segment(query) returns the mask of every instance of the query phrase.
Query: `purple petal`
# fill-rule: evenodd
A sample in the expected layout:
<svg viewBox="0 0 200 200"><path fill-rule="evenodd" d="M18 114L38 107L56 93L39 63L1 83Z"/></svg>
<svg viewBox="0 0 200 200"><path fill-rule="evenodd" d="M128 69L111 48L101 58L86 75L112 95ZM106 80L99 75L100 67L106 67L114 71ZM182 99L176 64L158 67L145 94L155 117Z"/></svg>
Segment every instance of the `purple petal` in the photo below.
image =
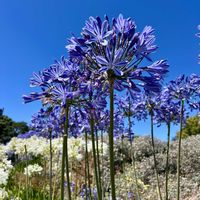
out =
<svg viewBox="0 0 200 200"><path fill-rule="evenodd" d="M115 75L120 76L124 75L123 74L123 72L116 68L113 69L113 70L115 73Z"/></svg>
<svg viewBox="0 0 200 200"><path fill-rule="evenodd" d="M104 65L108 65L108 62L104 57L100 56L96 56L96 59L99 64Z"/></svg>
<svg viewBox="0 0 200 200"><path fill-rule="evenodd" d="M101 67L99 71L97 72L102 73L108 70L108 67L106 65L105 67Z"/></svg>

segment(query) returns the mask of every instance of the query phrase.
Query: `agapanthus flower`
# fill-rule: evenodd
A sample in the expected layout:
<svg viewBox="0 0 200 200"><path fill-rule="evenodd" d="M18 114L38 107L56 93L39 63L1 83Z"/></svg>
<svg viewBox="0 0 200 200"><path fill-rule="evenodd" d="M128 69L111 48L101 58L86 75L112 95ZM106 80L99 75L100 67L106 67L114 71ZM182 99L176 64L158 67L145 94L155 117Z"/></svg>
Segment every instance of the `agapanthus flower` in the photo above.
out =
<svg viewBox="0 0 200 200"><path fill-rule="evenodd" d="M117 76L121 76L123 75L123 71L118 70L118 67L122 67L126 65L128 61L124 60L121 60L121 58L123 54L123 49L121 48L117 50L114 54L113 56L112 53L108 47L106 47L106 58L105 58L102 56L97 56L96 59L99 64L103 66L103 67L100 68L99 72L105 72L109 70L113 70L114 72Z"/></svg>
<svg viewBox="0 0 200 200"><path fill-rule="evenodd" d="M123 134L124 136L125 129L125 125L124 116L122 114L121 110L117 109L116 110L114 113L114 139L118 139L122 137Z"/></svg>
<svg viewBox="0 0 200 200"><path fill-rule="evenodd" d="M23 134L20 134L16 137L19 138L24 139L29 138L35 135L38 135L38 132L36 131L31 130Z"/></svg>
<svg viewBox="0 0 200 200"><path fill-rule="evenodd" d="M184 100L188 103L195 102L197 97L197 101L198 100L200 92L200 88L199 86L200 80L200 76L196 75L197 74L193 74L187 77L186 77L183 75L179 76L175 81L170 81L166 88L166 92L169 92L170 96L178 100Z"/></svg>
<svg viewBox="0 0 200 200"><path fill-rule="evenodd" d="M86 21L86 24L84 28L82 34L86 37L88 37L87 42L87 43L91 44L89 43L97 42L104 46L106 46L108 43L107 38L113 33L112 30L109 30L109 24L107 20L102 21L99 16L95 19L94 17L90 17L88 21Z"/></svg>
<svg viewBox="0 0 200 200"><path fill-rule="evenodd" d="M53 108L41 109L41 110L33 115L31 120L30 129L27 133L21 134L17 137L24 139L32 137L33 135L40 136L44 137L49 138L51 132L53 138L56 137L61 136L62 132L63 132L62 128L63 118L62 110L60 107L56 106Z"/></svg>
<svg viewBox="0 0 200 200"><path fill-rule="evenodd" d="M143 56L147 58L148 60L152 60L148 57L149 53L153 52L158 48L156 47L158 46L154 45L155 37L153 34L154 32L154 28L153 30L151 26L145 26L145 27L142 32L138 35L138 41L136 45L136 55L138 58L142 58Z"/></svg>
<svg viewBox="0 0 200 200"><path fill-rule="evenodd" d="M42 86L46 86L47 84L46 79L45 81L46 77L42 74L44 73L41 71L38 72L40 73L35 73L34 71L33 76L30 80L30 87Z"/></svg>
<svg viewBox="0 0 200 200"><path fill-rule="evenodd" d="M67 99L68 100L72 100L77 97L81 95L79 94L82 93L78 90L74 91L70 91L70 89L64 85L57 85L59 86L55 86L54 89L53 88L51 92L52 98L55 101L59 101L59 100L61 101L61 105L65 105Z"/></svg>
<svg viewBox="0 0 200 200"><path fill-rule="evenodd" d="M133 32L132 35L135 31L136 26L134 20L133 22L131 18L125 19L124 18L122 14L121 13L117 19L114 18L113 21L113 25L115 29L115 33L116 32L119 34L127 34L127 35L131 32Z"/></svg>
<svg viewBox="0 0 200 200"><path fill-rule="evenodd" d="M120 107L118 108L123 110L123 115L127 116L125 117L131 116L131 118L136 119L140 121L141 120L146 120L147 118L146 104L145 100L144 95L143 93L132 92L130 93L131 95L127 92L125 97L117 99L118 105Z"/></svg>
<svg viewBox="0 0 200 200"><path fill-rule="evenodd" d="M170 123L178 124L180 121L180 107L178 102L175 102L170 99L168 100L162 98L162 94L161 96L157 98L157 102L158 100L160 103L154 107L154 122L159 126L163 123L169 124Z"/></svg>
<svg viewBox="0 0 200 200"><path fill-rule="evenodd" d="M48 96L48 93L46 92L33 92L31 93L29 94L31 95L23 95L22 97L24 101L24 103L29 103L36 100L40 100Z"/></svg>
<svg viewBox="0 0 200 200"><path fill-rule="evenodd" d="M27 103L37 100L41 100L43 104L52 104L56 105L60 104L64 106L66 102L66 100L71 100L78 97L84 90L84 88L80 85L84 83L84 80L87 76L80 67L76 64L69 61L63 57L62 56L61 61L56 61L55 64L54 64L40 72L38 74L34 73L33 77L31 78L30 85L33 87L38 86L41 90L41 92L33 92L29 95L23 95L24 102Z"/></svg>
<svg viewBox="0 0 200 200"><path fill-rule="evenodd" d="M103 21L98 17L96 18L90 17L83 29L81 38L77 38L74 36L68 40L70 42L66 47L68 50L71 60L75 61L84 65L90 71L95 74L95 78L99 77L106 84L111 77L115 79L114 87L121 92L124 88L128 88L132 90L138 91L141 86L148 90L150 89L156 92L161 88L159 81L163 79L164 75L168 72L168 63L164 60L157 61L150 65L144 66L141 65L142 60L146 58L151 62L150 55L158 48L154 43L155 40L154 31L150 26L146 26L142 32L136 32L136 26L134 21L130 18L126 19L120 13L119 17L110 22L107 15Z"/></svg>
<svg viewBox="0 0 200 200"><path fill-rule="evenodd" d="M146 103L144 100L143 94L131 91L130 93L128 92L126 92L126 94L124 98L121 97L116 99L116 105L121 112L120 115L123 115L123 120L127 121L123 124L127 126L123 128L125 129L122 131L121 132L122 137L126 137L127 138L132 142L134 138L134 134L135 135L132 129L132 128L134 124L134 120L136 119L140 121L141 120L146 120L148 114L146 108Z"/></svg>

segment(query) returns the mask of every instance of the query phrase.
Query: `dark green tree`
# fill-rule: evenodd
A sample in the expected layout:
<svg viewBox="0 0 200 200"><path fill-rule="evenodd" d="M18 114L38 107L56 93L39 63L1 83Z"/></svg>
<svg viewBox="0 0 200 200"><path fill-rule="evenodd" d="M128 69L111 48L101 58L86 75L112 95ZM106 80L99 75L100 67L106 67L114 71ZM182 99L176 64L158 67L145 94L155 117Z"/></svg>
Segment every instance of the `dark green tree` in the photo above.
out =
<svg viewBox="0 0 200 200"><path fill-rule="evenodd" d="M14 122L13 126L15 135L17 135L22 134L28 132L29 128L28 129L27 123L22 121L23 122Z"/></svg>
<svg viewBox="0 0 200 200"><path fill-rule="evenodd" d="M15 137L20 134L27 132L29 129L26 123L24 122L16 122L12 120L12 119L0 112L1 113L0 118L0 143L6 144L12 137ZM2 110L1 108L0 110Z"/></svg>

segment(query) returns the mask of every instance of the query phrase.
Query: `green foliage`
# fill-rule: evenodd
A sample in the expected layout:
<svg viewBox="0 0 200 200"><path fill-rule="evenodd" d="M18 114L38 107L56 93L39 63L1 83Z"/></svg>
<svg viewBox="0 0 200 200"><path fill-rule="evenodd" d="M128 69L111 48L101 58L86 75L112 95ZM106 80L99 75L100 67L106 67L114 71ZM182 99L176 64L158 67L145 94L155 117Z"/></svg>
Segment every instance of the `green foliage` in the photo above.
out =
<svg viewBox="0 0 200 200"><path fill-rule="evenodd" d="M189 136L200 134L200 117L198 116L194 116L189 118L188 118L185 125L183 129L182 136L182 138L187 138ZM177 139L179 136L179 131L176 136Z"/></svg>
<svg viewBox="0 0 200 200"><path fill-rule="evenodd" d="M31 200L41 200L48 199L48 193L41 190L42 189L38 189L31 187L29 187L28 190L28 199ZM16 198L23 200L23 199L25 200L26 198L26 194L27 190L25 188L21 187L19 191L19 188L15 187L13 187L11 193L10 195L9 193L9 198L5 200L16 199L18 199Z"/></svg>
<svg viewBox="0 0 200 200"><path fill-rule="evenodd" d="M41 176L36 176L32 179L34 179L36 183L31 183L31 177L29 180L29 184L27 189L26 190L25 183L25 179L24 170L26 166L26 160L18 160L16 159L14 167L11 171L10 173L8 182L6 186L6 190L7 190L9 194L9 198L7 199L13 199L17 198L22 199L20 200L26 199L26 193L28 189L28 194L29 200L41 200L48 199L48 192L45 187L40 187L45 184L46 186L48 177ZM42 166L42 163L44 163L44 160L39 156L37 157L32 157L27 163L28 165L32 164L36 164L36 163Z"/></svg>
<svg viewBox="0 0 200 200"><path fill-rule="evenodd" d="M14 121L10 118L2 113L0 116L0 143L4 143L4 144L8 142L12 137L15 137L20 134L27 132L29 129L26 123L24 122L16 122Z"/></svg>
<svg viewBox="0 0 200 200"><path fill-rule="evenodd" d="M15 134L20 135L18 134L22 134L28 132L29 128L28 129L27 123L22 121L23 122L14 122L13 126Z"/></svg>
<svg viewBox="0 0 200 200"><path fill-rule="evenodd" d="M9 141L12 137L17 136L14 134L14 130L13 127L14 123L12 119L6 116L2 115L1 117L0 115L0 143L5 143Z"/></svg>

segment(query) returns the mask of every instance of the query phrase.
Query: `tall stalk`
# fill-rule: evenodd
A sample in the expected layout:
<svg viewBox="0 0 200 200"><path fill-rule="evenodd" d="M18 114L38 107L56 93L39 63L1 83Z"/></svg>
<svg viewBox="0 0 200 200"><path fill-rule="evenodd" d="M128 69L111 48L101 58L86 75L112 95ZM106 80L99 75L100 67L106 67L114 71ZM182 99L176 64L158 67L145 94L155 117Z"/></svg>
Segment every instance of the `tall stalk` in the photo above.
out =
<svg viewBox="0 0 200 200"><path fill-rule="evenodd" d="M65 114L66 118L65 120L64 135L66 135L65 140L65 144L66 160L65 158L66 165L66 169L67 183L68 199L69 200L71 200L71 190L70 183L69 170L69 166L68 151L68 132L69 116L69 109L70 105L69 102L66 102L66 107Z"/></svg>
<svg viewBox="0 0 200 200"><path fill-rule="evenodd" d="M134 173L136 188L137 196L138 200L140 200L141 199L139 189L138 179L137 175L135 158L134 153L132 155L132 162Z"/></svg>
<svg viewBox="0 0 200 200"><path fill-rule="evenodd" d="M26 145L24 146L25 150L26 164L26 200L30 199L29 198L29 194L28 189L29 191L28 184L29 180L28 175L28 160L27 149Z"/></svg>
<svg viewBox="0 0 200 200"><path fill-rule="evenodd" d="M168 131L167 138L167 149L166 162L166 166L165 175L166 179L165 188L165 192L166 194L165 199L168 200L168 181L169 167L169 154L170 140L170 126L171 128L170 124L171 126L170 122L168 123L167 124L167 131L168 129L167 133Z"/></svg>
<svg viewBox="0 0 200 200"><path fill-rule="evenodd" d="M97 189L97 195L99 200L103 199L101 197L101 193L99 183L98 171L97 166L97 160L96 155L95 142L94 127L94 119L92 111L91 110L90 117L90 127L91 131L92 143L92 149L93 153L94 167L95 178Z"/></svg>
<svg viewBox="0 0 200 200"><path fill-rule="evenodd" d="M50 155L50 165L49 168L50 166L49 171L49 182L50 188L49 195L49 199L52 200L52 156L53 158L52 151L52 131L50 131L50 147L49 145L50 150L49 148L50 152L49 151Z"/></svg>
<svg viewBox="0 0 200 200"><path fill-rule="evenodd" d="M153 121L153 110L150 111L151 125L151 138L152 144L153 156L154 164L155 172L157 183L158 195L160 200L162 200L162 197L161 192L159 179L158 172L156 157L155 153L155 149L154 136Z"/></svg>
<svg viewBox="0 0 200 200"><path fill-rule="evenodd" d="M130 150L130 154L132 162L133 163L131 163L133 167L135 180L136 188L137 196L138 200L142 199L140 197L140 195L138 181L137 175L135 162L135 158L134 153L132 149L133 149L133 145L131 133L131 104L129 99L129 103L128 118L128 127L130 128L128 128L130 139L130 148L131 146Z"/></svg>
<svg viewBox="0 0 200 200"><path fill-rule="evenodd" d="M52 199L54 200L55 194L56 185L57 181L58 173L57 174L56 172L55 177L53 185L53 187L52 191L53 189L52 194ZM59 168L59 166L60 154L58 154L57 157L58 158L56 163L57 163L56 171L58 172Z"/></svg>
<svg viewBox="0 0 200 200"><path fill-rule="evenodd" d="M184 100L182 100L181 103L180 121L180 129L179 136L178 151L177 166L177 200L180 200L180 168L181 162L180 164L181 160L181 142L182 136L183 122L184 106Z"/></svg>
<svg viewBox="0 0 200 200"><path fill-rule="evenodd" d="M65 150L66 138L67 137L64 133L63 138L63 144L62 155L62 159L61 174L61 200L64 200L64 182L65 178L64 174L65 170L65 160L66 154Z"/></svg>
<svg viewBox="0 0 200 200"><path fill-rule="evenodd" d="M91 190L90 175L89 165L88 154L88 139L87 130L85 133L85 177L86 193L86 199L90 199L90 200L92 199ZM87 187L89 190L89 195L87 189Z"/></svg>
<svg viewBox="0 0 200 200"><path fill-rule="evenodd" d="M110 88L109 87L110 101L110 120L109 137L109 145L110 163L110 172L111 188L112 200L116 200L115 187L115 177L114 160L114 147L113 149L114 143L114 138L113 140L114 134L114 78L112 77L109 78L109 82Z"/></svg>
<svg viewBox="0 0 200 200"><path fill-rule="evenodd" d="M64 128L63 142L62 159L61 177L61 200L64 200L64 187L65 173L65 167L66 165L67 179L67 185L68 195L68 199L71 200L71 193L70 184L69 173L68 156L68 128L69 112L69 102L66 102L65 115L66 116Z"/></svg>
<svg viewBox="0 0 200 200"><path fill-rule="evenodd" d="M103 199L104 197L104 185L103 172L104 172L103 169L104 166L103 163L104 165L103 160L103 153L104 155L103 146L103 131L101 131L101 170L102 176L101 183L102 197Z"/></svg>
<svg viewBox="0 0 200 200"><path fill-rule="evenodd" d="M99 148L98 133L97 128L96 131L96 144L97 158L97 166L98 174L99 182L100 192L101 190L101 176L100 161Z"/></svg>
<svg viewBox="0 0 200 200"><path fill-rule="evenodd" d="M87 173L87 158L88 160L87 155L88 157L87 152L87 135L86 137L87 132L86 134L87 130L85 133L85 180L86 194L86 200L88 197L88 191L87 190L88 186L88 182L86 181L88 181L88 177L89 175Z"/></svg>
<svg viewBox="0 0 200 200"><path fill-rule="evenodd" d="M121 145L122 151L123 153L124 145L124 135L122 133L121 140ZM124 158L122 158L122 170L124 173L125 167ZM123 154L122 153L122 155L123 155Z"/></svg>

